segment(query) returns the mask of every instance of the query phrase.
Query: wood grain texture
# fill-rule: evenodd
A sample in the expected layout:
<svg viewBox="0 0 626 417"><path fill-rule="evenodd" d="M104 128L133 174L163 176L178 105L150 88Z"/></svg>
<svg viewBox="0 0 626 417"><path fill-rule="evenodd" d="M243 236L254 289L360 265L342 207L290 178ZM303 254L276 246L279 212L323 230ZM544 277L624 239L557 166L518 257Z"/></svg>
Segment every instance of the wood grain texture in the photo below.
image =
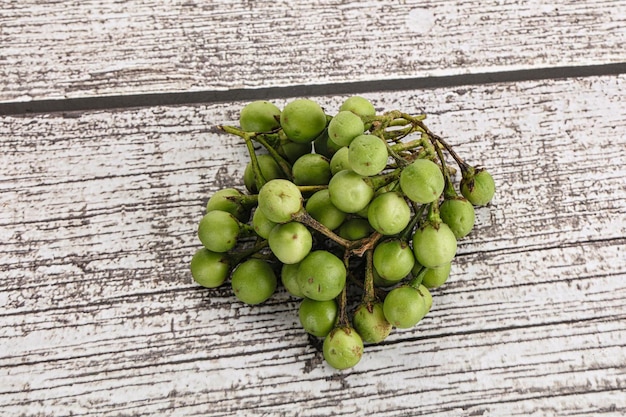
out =
<svg viewBox="0 0 626 417"><path fill-rule="evenodd" d="M377 415L386 416L620 416L626 413L626 280L626 139L625 76L618 76L370 95L379 111L397 109L429 113L428 125L450 141L473 163L488 166L499 187L492 206L478 210L476 229L461 243L449 282L434 293L434 309L416 329L396 331L382 345L368 346L363 360L353 371L335 372L324 365L315 343L305 336L297 321L297 302L281 290L266 304L250 308L235 301L228 287L208 291L192 283L187 264L198 245L194 232L208 195L223 186L239 186L246 158L244 146L235 139L212 131L213 124L235 122L243 102L190 107L160 107L119 111L0 118L0 309L0 415L159 415L266 416ZM336 111L343 97L318 97L329 112Z"/></svg>
<svg viewBox="0 0 626 417"><path fill-rule="evenodd" d="M6 0L0 18L0 101L202 90L213 90L446 75L528 68L624 62L626 41L626 0L585 1L561 0L548 4L539 0L516 1L412 0L397 2L326 0L314 1L242 1L220 0L211 2L138 0L119 2L47 2Z"/></svg>

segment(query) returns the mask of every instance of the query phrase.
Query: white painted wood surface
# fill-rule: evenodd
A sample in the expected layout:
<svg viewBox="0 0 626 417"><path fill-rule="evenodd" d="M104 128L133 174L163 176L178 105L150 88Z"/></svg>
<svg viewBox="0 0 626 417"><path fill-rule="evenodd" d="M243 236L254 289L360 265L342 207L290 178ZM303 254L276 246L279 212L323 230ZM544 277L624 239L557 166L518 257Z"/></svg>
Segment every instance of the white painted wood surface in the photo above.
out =
<svg viewBox="0 0 626 417"><path fill-rule="evenodd" d="M141 415L280 416L624 416L626 411L626 75L506 83L366 94L381 111L397 108L429 114L428 125L457 145L460 153L491 169L499 189L491 207L479 209L476 228L460 245L450 281L434 293L434 309L416 329L395 331L383 345L367 346L364 358L355 369L337 373L324 364L316 343L305 336L297 320L297 302L281 290L267 304L249 308L237 302L227 286L214 291L200 288L191 280L187 265L198 244L195 233L207 197L222 186L240 186L246 155L241 142L213 131L217 123L235 123L243 102L31 115L0 116L0 416L137 416ZM381 80L626 62L626 1L452 1L211 1L42 2L5 0L0 17L0 102L266 87ZM344 97L316 97L332 113Z"/></svg>
<svg viewBox="0 0 626 417"><path fill-rule="evenodd" d="M281 291L264 305L249 308L236 302L229 289L203 290L192 282L187 265L198 244L194 233L207 197L221 186L240 185L246 153L238 140L212 132L216 123L234 123L242 103L0 117L0 408L2 416L258 415L263 416L374 415L387 416L623 416L626 412L626 135L626 75L576 79L540 81L367 95L380 110L400 109L429 114L428 125L458 146L459 152L490 168L499 189L491 207L479 209L476 230L461 244L449 284L434 293L434 309L416 329L395 331L385 344L367 347L363 361L352 371L337 372L328 368L297 322L297 302ZM344 97L318 97L331 113Z"/></svg>
<svg viewBox="0 0 626 417"><path fill-rule="evenodd" d="M210 90L420 77L560 66L592 65L624 62L626 41L626 0L579 1L503 0L481 1L457 0L354 1L350 0L286 1L265 0L161 1L155 0L52 2L3 0L0 22L0 102L4 101L201 90Z"/></svg>

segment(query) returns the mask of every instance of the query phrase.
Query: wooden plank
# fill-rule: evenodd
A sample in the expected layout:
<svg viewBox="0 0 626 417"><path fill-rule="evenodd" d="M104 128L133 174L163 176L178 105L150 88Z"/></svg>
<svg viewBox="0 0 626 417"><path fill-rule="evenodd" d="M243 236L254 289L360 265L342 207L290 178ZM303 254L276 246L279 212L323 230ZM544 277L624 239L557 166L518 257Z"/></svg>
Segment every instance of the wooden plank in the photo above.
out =
<svg viewBox="0 0 626 417"><path fill-rule="evenodd" d="M189 277L187 263L198 244L194 232L208 195L223 186L240 185L246 152L236 139L212 132L211 125L235 121L242 103L189 107L158 107L133 110L0 118L0 182L0 409L15 415L99 414L238 415L506 415L591 415L616 416L624 414L626 311L626 234L625 141L622 132L626 123L626 76L620 76L370 95L379 110L400 109L431 114L427 124L450 140L472 163L488 165L499 187L492 206L480 210L475 231L462 242L449 284L435 292L434 310L416 329L397 331L381 346L368 346L363 361L352 371L337 373L325 366L317 349L298 326L295 301L281 291L267 304L249 308L236 302L227 287L212 291L198 288ZM331 113L344 97L318 97Z"/></svg>
<svg viewBox="0 0 626 417"><path fill-rule="evenodd" d="M626 43L626 0L581 1L559 0L548 5L538 0L485 2L475 1L409 0L401 2L322 1L260 1L164 2L152 0L136 0L121 2L29 2L9 0L4 2L0 25L0 101L4 101L202 90L214 90L447 75L520 69L614 63L624 62L624 47Z"/></svg>
<svg viewBox="0 0 626 417"><path fill-rule="evenodd" d="M301 408L303 415L352 415L356 412L378 412L382 415L400 415L412 409L415 415L446 415L466 409L465 415L482 410L490 410L487 415L506 415L502 411L507 403L511 415L523 416L529 409L543 416L552 409L555 415L567 415L576 411L589 413L602 405L607 416L626 410L623 397L618 395L623 388L624 353L621 342L625 336L623 308L614 315L617 320L595 319L469 333L441 334L436 325L447 322L436 314L421 325L411 338L403 334L401 342L395 337L383 346L369 347L358 370L348 375L332 375L321 364L319 355L302 334L275 315L269 319L262 311L259 320L266 319L263 331L275 333L259 338L259 328L250 328L233 318L234 330L257 350L242 343L223 348L201 319L210 320L211 314L201 314L189 324L178 327L179 318L172 333L156 326L149 332L145 329L123 339L128 349L120 351L112 333L104 326L98 330L108 338L81 347L76 344L67 346L68 351L60 358L43 357L30 363L6 367L12 385L4 390L3 403L8 410L30 410L34 414L43 407L57 415L69 409L80 415L90 403L97 404L102 415L121 411L146 413L167 411L173 415L201 414L210 409L213 415L252 414L275 415ZM188 299L178 298L171 301L177 306L189 305ZM133 327L137 322L131 318L126 321ZM293 317L296 311L286 311Z"/></svg>

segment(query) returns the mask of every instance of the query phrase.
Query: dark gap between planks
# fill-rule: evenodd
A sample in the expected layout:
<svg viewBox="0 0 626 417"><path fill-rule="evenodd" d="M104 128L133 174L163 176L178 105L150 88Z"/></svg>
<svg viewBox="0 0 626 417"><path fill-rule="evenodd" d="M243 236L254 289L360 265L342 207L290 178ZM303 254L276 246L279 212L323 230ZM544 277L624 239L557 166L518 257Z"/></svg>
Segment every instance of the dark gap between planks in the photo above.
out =
<svg viewBox="0 0 626 417"><path fill-rule="evenodd" d="M53 99L0 103L0 115L26 115L31 114L147 107L204 104L213 103L311 96L320 96L369 93L386 91L415 90L526 81L616 75L626 73L626 62L620 63L582 66L571 66L530 69L433 77L423 77L324 84L301 85L278 87L233 89L226 90L137 94L61 99Z"/></svg>

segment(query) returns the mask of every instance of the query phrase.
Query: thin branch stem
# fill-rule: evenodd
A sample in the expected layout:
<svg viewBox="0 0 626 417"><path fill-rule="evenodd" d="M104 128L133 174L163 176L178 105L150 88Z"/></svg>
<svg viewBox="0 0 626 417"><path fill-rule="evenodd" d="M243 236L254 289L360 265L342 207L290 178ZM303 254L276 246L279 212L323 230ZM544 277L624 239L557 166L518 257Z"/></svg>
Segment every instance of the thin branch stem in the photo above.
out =
<svg viewBox="0 0 626 417"><path fill-rule="evenodd" d="M347 249L353 244L353 241L348 240L343 238L339 236L330 229L312 217L309 213L304 210L301 210L293 216L292 220L300 223L315 230Z"/></svg>
<svg viewBox="0 0 626 417"><path fill-rule="evenodd" d="M408 241L411 234L415 227L422 217L425 209L428 205L424 204L417 208L417 203L411 202L413 206L414 211L414 215L413 217L405 229L401 233L399 237L401 241Z"/></svg>
<svg viewBox="0 0 626 417"><path fill-rule="evenodd" d="M350 322L347 311L347 285L344 286L338 298L339 309L337 323L337 327L350 327ZM349 256L344 256L344 265L347 271L349 271Z"/></svg>
<svg viewBox="0 0 626 417"><path fill-rule="evenodd" d="M264 240L258 240L253 247L241 251L229 253L230 258L232 261L232 265L236 265L245 259L257 253L263 249L268 246L268 241L263 239Z"/></svg>
<svg viewBox="0 0 626 417"><path fill-rule="evenodd" d="M231 126L221 125L217 127L223 131L227 133L233 134L240 137L244 139L249 155L252 169L254 174L256 188L260 190L263 185L267 182L262 173L258 161L252 140L253 133L246 132L238 128Z"/></svg>
<svg viewBox="0 0 626 417"><path fill-rule="evenodd" d="M436 151L440 161L441 166L441 170L444 177L444 198L448 197L453 197L458 196L454 188L446 162L442 151L440 141L439 143L435 137L431 137L431 141Z"/></svg>
<svg viewBox="0 0 626 417"><path fill-rule="evenodd" d="M283 158L274 147L269 144L261 134L252 136L252 139L256 141L266 148L268 152L277 163L283 172L289 179L293 179L292 171L291 166L288 161Z"/></svg>
<svg viewBox="0 0 626 417"><path fill-rule="evenodd" d="M366 257L365 271L364 284L364 292L362 300L363 304L368 304L373 303L376 299L374 283L373 258L373 249L369 248L365 253Z"/></svg>

